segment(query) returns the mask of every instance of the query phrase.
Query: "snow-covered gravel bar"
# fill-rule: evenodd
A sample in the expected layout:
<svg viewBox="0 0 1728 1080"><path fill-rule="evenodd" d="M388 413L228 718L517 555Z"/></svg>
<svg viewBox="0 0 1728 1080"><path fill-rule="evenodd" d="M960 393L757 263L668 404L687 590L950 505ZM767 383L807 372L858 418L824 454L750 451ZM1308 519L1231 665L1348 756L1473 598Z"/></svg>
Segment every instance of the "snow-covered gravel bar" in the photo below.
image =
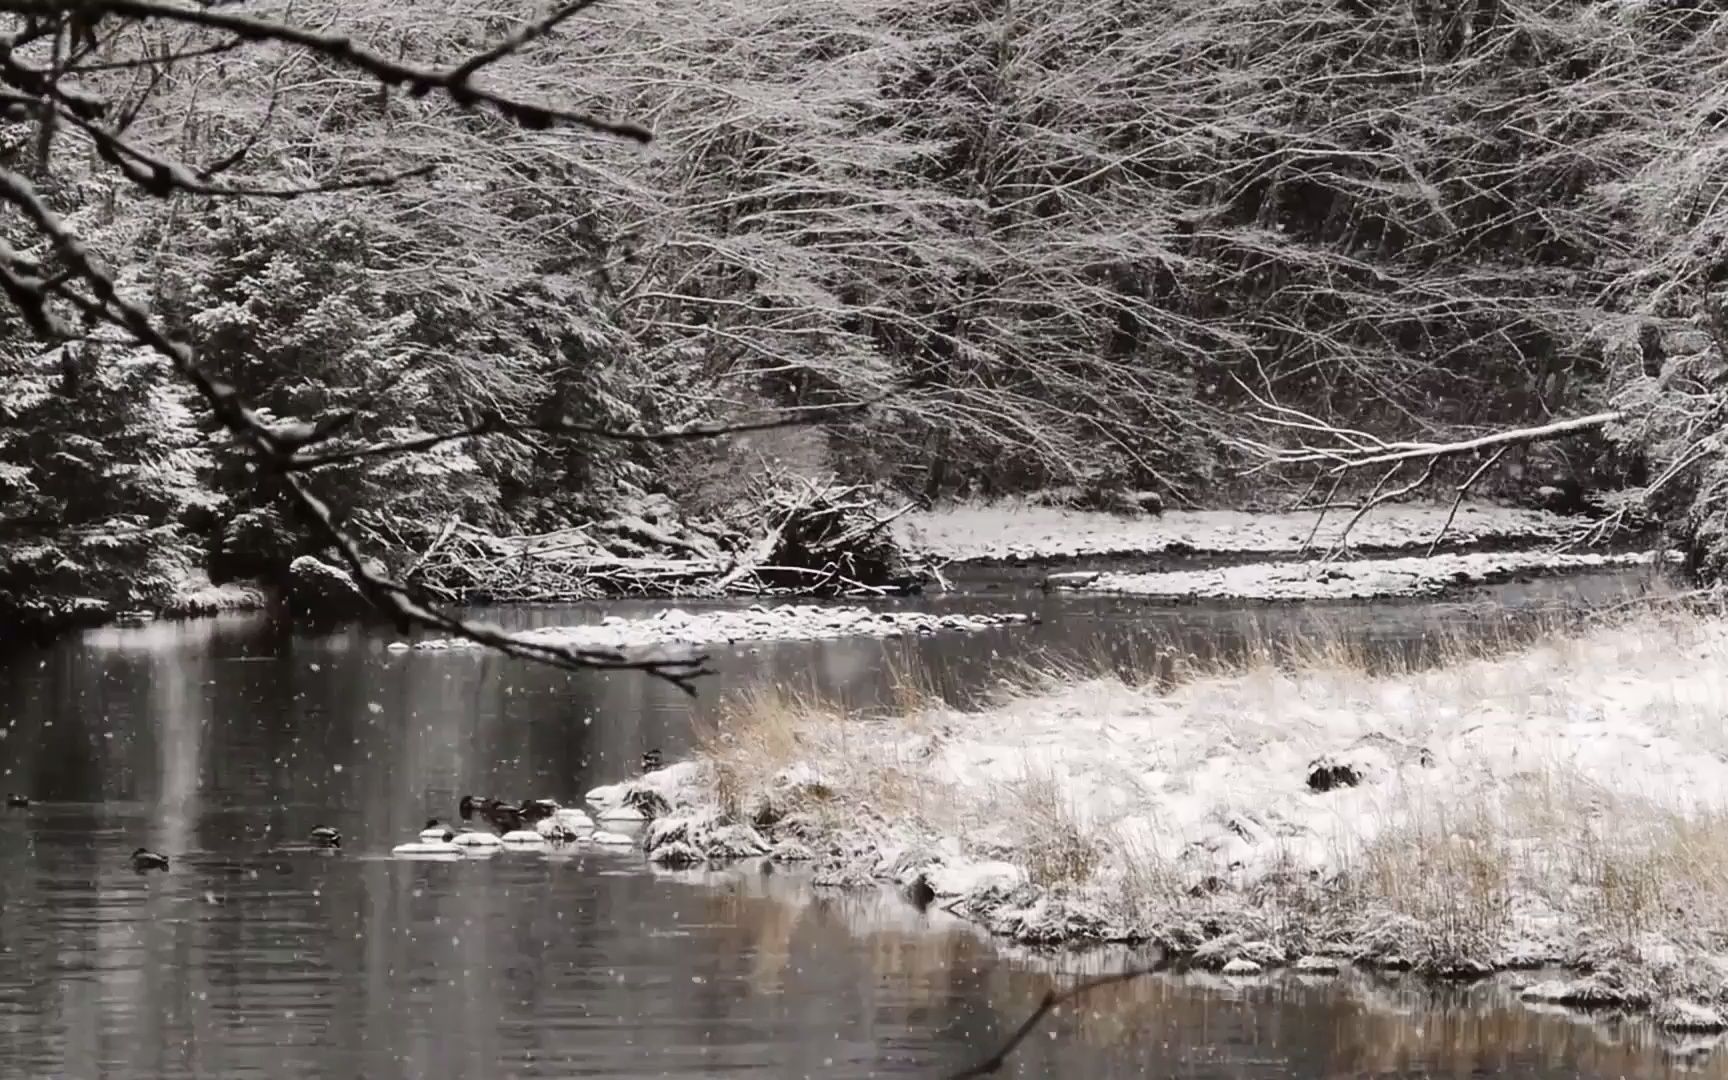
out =
<svg viewBox="0 0 1728 1080"><path fill-rule="evenodd" d="M896 523L904 542L940 561L1064 561L1094 557L1225 555L1293 556L1308 547L1327 552L1356 513L1352 510L1273 512L1172 510L1156 516L1124 517L1100 512L1063 510L1015 502L953 506L912 513ZM1546 511L1467 502L1445 528L1444 549L1529 546L1556 541L1578 522ZM1349 529L1349 546L1363 552L1423 551L1446 524L1451 504L1399 503L1375 508Z"/></svg>
<svg viewBox="0 0 1728 1080"><path fill-rule="evenodd" d="M595 624L548 627L513 635L519 641L595 650L623 650L685 646L699 647L770 641L830 639L857 636L890 638L914 635L966 632L1031 623L1034 617L1023 613L942 613L869 609L861 606L831 606L814 604L758 605L743 610L725 609L693 611L671 608L643 618L608 617ZM481 647L465 639L434 639L415 643L412 648L428 650ZM410 645L398 642L391 649L408 649Z"/></svg>
<svg viewBox="0 0 1728 1080"><path fill-rule="evenodd" d="M1463 587L1492 584L1523 575L1548 575L1620 569L1655 563L1656 553L1604 554L1558 554L1543 552L1485 552L1400 558L1326 562L1314 561L1256 563L1219 568L1148 573L1083 572L1055 573L1045 578L1049 587L1171 600L1341 601L1439 596Z"/></svg>

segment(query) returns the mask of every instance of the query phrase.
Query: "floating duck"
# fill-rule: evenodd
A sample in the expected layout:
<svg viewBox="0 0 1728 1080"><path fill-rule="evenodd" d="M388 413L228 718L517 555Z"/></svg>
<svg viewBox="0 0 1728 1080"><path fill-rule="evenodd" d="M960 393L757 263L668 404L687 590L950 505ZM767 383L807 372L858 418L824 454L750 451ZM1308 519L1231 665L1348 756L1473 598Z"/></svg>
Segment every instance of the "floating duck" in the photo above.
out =
<svg viewBox="0 0 1728 1080"><path fill-rule="evenodd" d="M136 872L141 874L153 870L167 871L171 865L168 856L142 848L138 848L131 854L131 865Z"/></svg>
<svg viewBox="0 0 1728 1080"><path fill-rule="evenodd" d="M6 805L10 808L27 808L30 804L30 799L25 796L12 793L8 793L6 797Z"/></svg>
<svg viewBox="0 0 1728 1080"><path fill-rule="evenodd" d="M328 826L317 826L310 831L309 838L316 847L339 848L341 844L341 838L338 830Z"/></svg>
<svg viewBox="0 0 1728 1080"><path fill-rule="evenodd" d="M541 798L543 799L526 799L518 806L525 825L532 826L543 820L553 817L562 809L560 805L556 800Z"/></svg>
<svg viewBox="0 0 1728 1080"><path fill-rule="evenodd" d="M501 833L524 829L527 823L520 808L491 797L476 798L470 795L463 795L459 803L459 813L463 821L471 820L476 813Z"/></svg>

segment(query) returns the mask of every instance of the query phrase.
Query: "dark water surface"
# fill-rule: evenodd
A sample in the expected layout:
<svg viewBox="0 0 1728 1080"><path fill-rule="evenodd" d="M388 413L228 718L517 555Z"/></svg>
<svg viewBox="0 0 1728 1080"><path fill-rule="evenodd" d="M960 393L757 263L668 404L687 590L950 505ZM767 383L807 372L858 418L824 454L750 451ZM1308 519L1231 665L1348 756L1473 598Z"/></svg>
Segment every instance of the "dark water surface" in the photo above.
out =
<svg viewBox="0 0 1728 1080"><path fill-rule="evenodd" d="M937 1075L978 1058L1064 975L1051 964L1106 965L1119 957L1055 961L1003 949L941 914L920 914L892 895L813 895L797 875L740 868L704 874L651 872L633 849L439 863L390 860L388 850L467 791L577 799L590 785L620 778L650 745L675 757L719 692L775 680L877 702L906 670L955 696L985 684L1003 661L1039 648L1092 657L1207 645L1304 631L1306 616L1004 594L949 603L1042 612L1043 626L965 638L796 644L716 655L717 678L695 702L635 674L572 675L476 652L390 653L388 632L290 633L255 615L100 630L0 660L0 788L30 794L33 807L0 813L0 1077L337 1077L802 1076ZM1056 1018L1018 1052L1007 1075L1056 1077L1631 1076L1728 1074L1721 1052L1664 1041L1642 1024L1532 1012L1495 985L1441 993L1371 978L1248 982L1155 976L1113 989ZM1395 605L1335 612L1333 627L1395 651L1497 624L1504 608L1612 598L1625 580L1581 579L1496 593L1491 604ZM319 823L338 826L346 839L340 855L274 851ZM516 625L576 621L632 607L507 612ZM170 853L172 872L140 878L125 859L139 845Z"/></svg>

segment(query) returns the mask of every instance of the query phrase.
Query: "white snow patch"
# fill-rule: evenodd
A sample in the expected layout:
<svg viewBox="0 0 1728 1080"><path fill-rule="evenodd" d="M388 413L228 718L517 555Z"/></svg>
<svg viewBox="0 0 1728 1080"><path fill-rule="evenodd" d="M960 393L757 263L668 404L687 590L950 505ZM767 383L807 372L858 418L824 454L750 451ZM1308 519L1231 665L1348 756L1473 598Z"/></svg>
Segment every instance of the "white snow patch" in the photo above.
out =
<svg viewBox="0 0 1728 1080"><path fill-rule="evenodd" d="M937 897L944 898L969 894L993 886L1011 888L1026 882L1026 872L1010 863L1000 860L985 860L952 865L940 865L932 867L925 876L926 882Z"/></svg>

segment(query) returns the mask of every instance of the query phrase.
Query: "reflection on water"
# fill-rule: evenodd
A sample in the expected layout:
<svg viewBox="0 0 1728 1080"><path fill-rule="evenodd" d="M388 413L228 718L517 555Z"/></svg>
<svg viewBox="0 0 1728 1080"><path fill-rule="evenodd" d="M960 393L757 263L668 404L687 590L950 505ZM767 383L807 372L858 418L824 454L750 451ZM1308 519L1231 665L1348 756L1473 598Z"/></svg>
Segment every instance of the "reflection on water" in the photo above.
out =
<svg viewBox="0 0 1728 1080"><path fill-rule="evenodd" d="M0 660L0 789L29 792L37 804L0 815L0 1077L461 1077L745 1074L767 1076L933 1075L976 1058L1019 1021L1064 969L1121 962L1108 954L1054 960L1005 950L941 913L919 913L891 895L813 895L798 875L746 867L707 873L652 872L632 850L436 863L393 862L382 855L466 791L571 797L624 771L650 745L675 753L688 737L691 711L714 707L632 674L575 676L479 653L391 654L387 635L361 630L292 636L258 618L231 617L92 634ZM1525 1010L1492 986L1442 995L1363 977L1322 984L1154 976L1105 991L1053 1020L1015 1056L1011 1076L1310 1076L1493 1072L1557 1076L1656 1075L1670 1066L1669 1049L1637 1023L1614 1028ZM891 665L928 661L956 687L1028 641L1003 634L981 639L780 646L715 658L725 686L761 679L814 682L864 700L884 694ZM1132 606L1088 602L1024 635L1085 650L1138 633ZM1404 606L1364 627L1396 641L1451 614ZM320 823L340 827L347 847L337 855L274 852ZM125 855L142 844L174 856L170 874L134 875ZM1161 632L1226 626L1224 615L1191 611ZM568 621L572 612L514 613L520 621Z"/></svg>

